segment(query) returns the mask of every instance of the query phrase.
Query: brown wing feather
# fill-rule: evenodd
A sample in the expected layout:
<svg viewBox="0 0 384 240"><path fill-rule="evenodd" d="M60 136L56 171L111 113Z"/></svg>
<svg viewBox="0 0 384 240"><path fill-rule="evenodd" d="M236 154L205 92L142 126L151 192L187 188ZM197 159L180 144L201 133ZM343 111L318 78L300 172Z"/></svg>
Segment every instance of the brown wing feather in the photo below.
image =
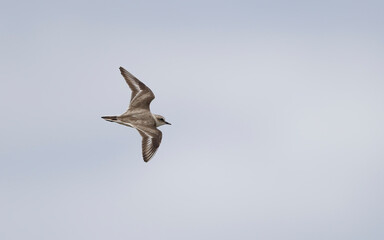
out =
<svg viewBox="0 0 384 240"><path fill-rule="evenodd" d="M146 129L138 127L137 129L142 137L142 153L144 161L147 162L153 157L157 150L160 145L162 138L162 132L156 128L151 129L147 128Z"/></svg>
<svg viewBox="0 0 384 240"><path fill-rule="evenodd" d="M122 67L119 67L120 71L125 80L132 91L131 99L129 108L141 108L148 109L149 111L149 106L151 102L155 97L153 93L150 88L149 88L143 83L130 73Z"/></svg>

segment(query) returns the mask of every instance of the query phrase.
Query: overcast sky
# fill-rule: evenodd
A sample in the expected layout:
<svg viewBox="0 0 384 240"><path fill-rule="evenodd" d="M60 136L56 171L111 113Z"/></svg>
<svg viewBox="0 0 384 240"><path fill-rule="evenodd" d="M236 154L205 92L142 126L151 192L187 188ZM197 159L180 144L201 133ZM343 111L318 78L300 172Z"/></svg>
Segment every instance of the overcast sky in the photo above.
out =
<svg viewBox="0 0 384 240"><path fill-rule="evenodd" d="M136 239L143 240L250 239L379 240L384 239L384 66L384 3L379 1L96 1L12 1L2 2L0 13L0 240L31 240ZM107 122L99 117L106 115L119 115L127 110L131 92L118 70L121 65L151 88L157 97L151 104L152 111L165 116L172 126L162 126L163 141L155 157L145 164L141 156L141 136L133 129Z"/></svg>

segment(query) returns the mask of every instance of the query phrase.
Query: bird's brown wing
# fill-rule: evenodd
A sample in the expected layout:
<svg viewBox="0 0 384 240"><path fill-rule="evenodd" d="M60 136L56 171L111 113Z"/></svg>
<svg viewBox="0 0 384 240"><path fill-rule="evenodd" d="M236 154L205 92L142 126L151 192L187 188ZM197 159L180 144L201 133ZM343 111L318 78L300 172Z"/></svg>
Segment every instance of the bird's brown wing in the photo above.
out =
<svg viewBox="0 0 384 240"><path fill-rule="evenodd" d="M149 88L143 83L130 73L122 67L119 67L120 71L122 75L126 81L131 90L132 90L131 99L128 111L133 108L149 110L149 108L151 101L156 97L153 93L150 88Z"/></svg>
<svg viewBox="0 0 384 240"><path fill-rule="evenodd" d="M139 132L142 137L142 153L144 161L147 162L153 157L157 150L160 145L162 138L162 132L155 127L151 128L150 128L146 126L135 126L135 127Z"/></svg>

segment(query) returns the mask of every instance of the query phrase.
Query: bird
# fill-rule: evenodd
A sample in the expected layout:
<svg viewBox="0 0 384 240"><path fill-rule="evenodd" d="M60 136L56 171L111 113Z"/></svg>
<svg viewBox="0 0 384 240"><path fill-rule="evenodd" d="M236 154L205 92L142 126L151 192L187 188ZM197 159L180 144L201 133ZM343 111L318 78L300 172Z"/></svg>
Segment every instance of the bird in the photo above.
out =
<svg viewBox="0 0 384 240"><path fill-rule="evenodd" d="M148 162L154 155L159 147L162 140L162 132L157 127L164 125L171 125L171 123L167 122L162 115L152 114L150 110L150 104L155 97L150 88L149 88L128 71L122 67L119 67L120 71L125 80L132 92L128 110L120 116L102 116L103 119L110 122L114 122L122 125L134 128L138 131L142 138L142 155L144 162Z"/></svg>

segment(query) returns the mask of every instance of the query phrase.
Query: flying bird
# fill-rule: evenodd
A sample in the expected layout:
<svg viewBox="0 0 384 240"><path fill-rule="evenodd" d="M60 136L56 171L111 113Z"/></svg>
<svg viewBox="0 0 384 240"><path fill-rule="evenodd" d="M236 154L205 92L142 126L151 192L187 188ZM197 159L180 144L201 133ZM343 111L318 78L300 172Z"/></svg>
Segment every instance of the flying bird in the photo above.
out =
<svg viewBox="0 0 384 240"><path fill-rule="evenodd" d="M171 125L163 116L151 113L150 108L150 104L155 97L151 89L122 67L119 67L120 71L125 80L132 91L131 98L128 110L120 116L103 116L102 118L108 121L113 122L137 129L142 138L142 155L145 162L147 162L153 157L160 145L162 138L162 132L156 128L166 124Z"/></svg>

